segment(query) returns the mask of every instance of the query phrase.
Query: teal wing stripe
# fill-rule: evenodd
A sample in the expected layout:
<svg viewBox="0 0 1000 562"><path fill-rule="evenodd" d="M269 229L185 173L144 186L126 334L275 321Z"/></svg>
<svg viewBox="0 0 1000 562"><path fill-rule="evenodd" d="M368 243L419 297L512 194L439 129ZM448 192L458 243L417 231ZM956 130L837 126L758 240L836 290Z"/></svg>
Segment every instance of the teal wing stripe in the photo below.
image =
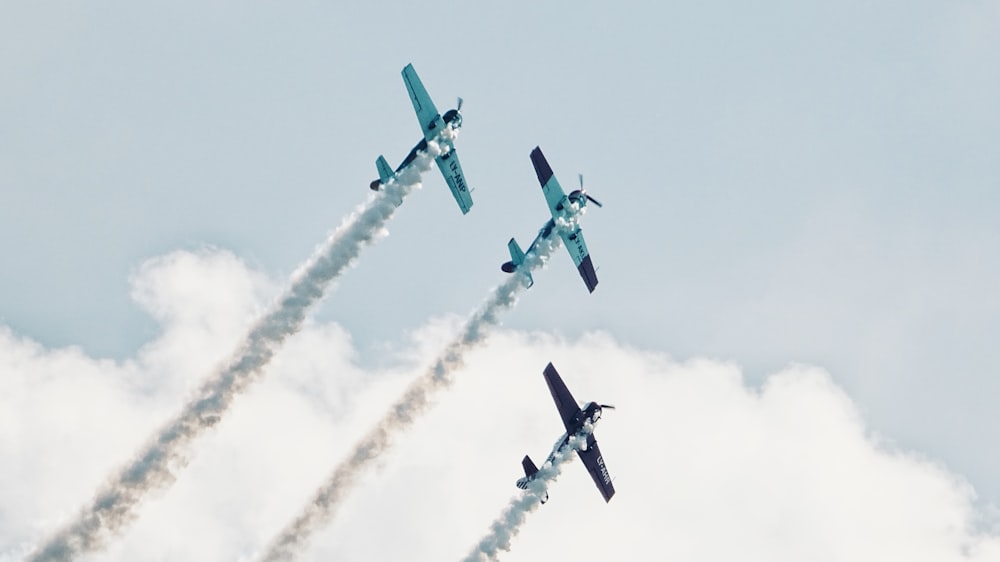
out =
<svg viewBox="0 0 1000 562"><path fill-rule="evenodd" d="M589 291L593 292L598 282L595 270L582 234L582 230L578 228L569 234L560 233L564 243Z"/></svg>
<svg viewBox="0 0 1000 562"><path fill-rule="evenodd" d="M581 229L577 228L575 231L568 233L560 233L565 245L571 256L576 266L579 266L589 254Z"/></svg>
<svg viewBox="0 0 1000 562"><path fill-rule="evenodd" d="M440 116L429 95L412 65L408 64L401 72L419 122L424 133L425 139L429 140L436 136L442 122Z"/></svg>
<svg viewBox="0 0 1000 562"><path fill-rule="evenodd" d="M444 177L457 203L464 214L468 213L471 208L473 203L465 177L456 150L454 148L445 155L440 156L436 158L436 162Z"/></svg>

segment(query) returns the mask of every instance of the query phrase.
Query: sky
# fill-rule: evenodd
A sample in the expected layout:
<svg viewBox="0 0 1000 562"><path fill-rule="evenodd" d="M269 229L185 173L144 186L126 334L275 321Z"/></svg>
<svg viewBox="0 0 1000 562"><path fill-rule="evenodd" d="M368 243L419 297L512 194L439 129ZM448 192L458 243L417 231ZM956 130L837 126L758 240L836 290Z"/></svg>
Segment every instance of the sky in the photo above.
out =
<svg viewBox="0 0 1000 562"><path fill-rule="evenodd" d="M589 208L583 225L601 285L589 296L566 255L557 254L435 408L359 488L306 556L356 559L393 556L397 547L376 539L391 531L416 559L464 556L511 495L523 453L542 456L561 430L539 373L551 360L577 395L619 405L596 430L620 494L604 507L580 467L568 466L544 509L532 515L507 559L581 550L580 541L546 544L552 533L598 537L600 553L655 547L685 558L712 560L743 551L759 559L850 558L964 552L995 560L999 421L993 398L998 395L1000 240L1000 5L992 1L849 3L577 3L283 5L221 2L139 6L121 2L47 5L11 1L0 8L0 312L3 397L0 553L16 558L70 517L234 350L249 326L323 240L367 196L377 154L399 162L421 135L398 72L411 61L442 112L463 96L464 126L456 142L476 205L463 217L436 171L398 210L385 238L363 252L219 427L202 438L175 485L153 497L124 536L93 559L251 559L291 517L347 448L436 353L503 275L510 236L527 245L548 215L527 154L540 145L564 187L575 186L577 172L605 208ZM875 515L900 519L898 528L881 528ZM429 508L451 527L421 520Z"/></svg>

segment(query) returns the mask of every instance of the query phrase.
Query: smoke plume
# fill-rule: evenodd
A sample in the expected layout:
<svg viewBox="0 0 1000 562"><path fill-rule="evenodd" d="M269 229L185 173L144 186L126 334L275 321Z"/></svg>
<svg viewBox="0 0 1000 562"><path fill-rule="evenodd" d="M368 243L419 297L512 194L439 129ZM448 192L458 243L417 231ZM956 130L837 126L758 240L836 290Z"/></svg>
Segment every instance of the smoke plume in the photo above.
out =
<svg viewBox="0 0 1000 562"><path fill-rule="evenodd" d="M452 374L463 365L463 354L485 341L488 329L499 322L498 314L513 307L518 293L526 284L525 274L543 265L551 253L560 243L559 237L552 236L540 240L526 256L525 261L514 275L493 290L488 298L467 321L457 339L450 344L428 370L410 386L401 398L393 404L377 424L333 471L327 481L318 491L300 515L277 536L262 559L271 562L292 560L301 551L312 534L333 517L341 501L357 482L360 475L376 460L392 446L394 438L411 426L418 416L429 409L431 395L450 386L453 380Z"/></svg>
<svg viewBox="0 0 1000 562"><path fill-rule="evenodd" d="M518 533L525 522L528 514L538 508L542 500L546 498L548 486L557 479L561 472L562 464L576 456L572 453L578 450L585 450L588 436L593 430L592 424L588 422L581 431L574 435L541 467L529 483L527 490L514 496L498 518L493 522L487 535L480 540L474 550L465 558L463 562L480 562L498 559L500 551L510 551L511 541Z"/></svg>
<svg viewBox="0 0 1000 562"><path fill-rule="evenodd" d="M175 479L175 473L187 465L190 445L201 434L220 420L236 397L255 381L286 339L300 330L307 311L322 298L329 287L358 257L362 249L385 234L384 226L409 193L420 185L421 177L441 151L439 144L432 141L407 169L348 216L338 228L293 275L290 286L265 315L255 324L238 350L226 365L202 385L176 418L167 423L125 467L98 490L90 504L83 508L73 521L42 544L30 559L36 562L62 561L77 558L82 553L99 549L111 537L120 533L137 515L137 510L149 491L167 488ZM455 135L449 127L442 134Z"/></svg>

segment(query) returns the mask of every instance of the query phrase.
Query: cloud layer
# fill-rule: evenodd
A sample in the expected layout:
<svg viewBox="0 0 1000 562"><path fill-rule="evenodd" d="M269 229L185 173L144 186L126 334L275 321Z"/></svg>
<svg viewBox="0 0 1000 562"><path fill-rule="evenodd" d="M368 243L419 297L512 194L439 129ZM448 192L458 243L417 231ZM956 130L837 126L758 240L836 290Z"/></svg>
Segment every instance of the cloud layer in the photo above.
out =
<svg viewBox="0 0 1000 562"><path fill-rule="evenodd" d="M579 462L567 465L544 507L531 514L503 560L533 560L554 556L699 560L1000 560L1000 537L984 530L971 487L939 461L895 448L888 439L871 434L856 406L823 369L795 365L769 376L759 388L746 385L737 364L710 359L675 360L663 351L638 350L599 332L571 341L549 333L496 331L484 346L468 352L452 389L362 480L333 523L319 534L302 559L460 559L472 549L515 494L523 454L544 458L562 429L540 371L552 360L577 398L616 404L595 430L618 493L606 506ZM225 252L174 253L148 262L133 278L134 297L163 324L163 334L127 362L92 359L74 349L46 349L5 329L0 335L0 560L19 560L63 521L181 404L206 370L216 366L258 313L276 284ZM349 335L335 325L309 323L273 358L266 377L233 406L231 414L199 442L193 457L172 488L147 502L125 536L84 560L253 559L297 513L329 471L440 350L426 341L448 341L458 330L460 318L436 320L398 343L392 369L361 371Z"/></svg>
<svg viewBox="0 0 1000 562"><path fill-rule="evenodd" d="M204 432L217 424L228 411L234 399L258 378L288 337L300 332L307 313L323 297L333 281L357 260L363 248L385 234L385 225L410 191L420 186L421 173L427 170L440 149L436 142L430 140L426 146L404 170L343 220L339 228L324 241L294 275L288 287L253 324L229 360L211 374L181 409L180 413L166 422L125 466L118 470L77 515L36 550L29 559L38 562L48 562L77 559L81 553L102 548L136 518L139 507L151 491L169 487L176 478L176 474L188 464L191 443ZM450 127L441 132L441 137L455 136Z"/></svg>

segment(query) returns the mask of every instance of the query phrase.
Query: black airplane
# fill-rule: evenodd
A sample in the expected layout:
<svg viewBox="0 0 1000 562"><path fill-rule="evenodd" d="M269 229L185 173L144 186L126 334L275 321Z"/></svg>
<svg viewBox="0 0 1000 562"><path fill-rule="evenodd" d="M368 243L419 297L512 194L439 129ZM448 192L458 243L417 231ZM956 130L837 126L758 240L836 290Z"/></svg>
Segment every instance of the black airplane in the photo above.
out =
<svg viewBox="0 0 1000 562"><path fill-rule="evenodd" d="M614 406L589 402L581 409L562 380L552 363L549 363L543 372L550 391L565 427L566 431L556 442L546 462L552 461L557 453L567 446L571 438L583 432L586 422L595 425L601 416L603 408L614 409ZM579 456L605 500L609 502L615 491L611 479L593 433L587 433L586 449L576 449ZM539 470L527 454L521 461L526 475L516 481L517 488L526 489ZM549 498L546 493L543 503Z"/></svg>

